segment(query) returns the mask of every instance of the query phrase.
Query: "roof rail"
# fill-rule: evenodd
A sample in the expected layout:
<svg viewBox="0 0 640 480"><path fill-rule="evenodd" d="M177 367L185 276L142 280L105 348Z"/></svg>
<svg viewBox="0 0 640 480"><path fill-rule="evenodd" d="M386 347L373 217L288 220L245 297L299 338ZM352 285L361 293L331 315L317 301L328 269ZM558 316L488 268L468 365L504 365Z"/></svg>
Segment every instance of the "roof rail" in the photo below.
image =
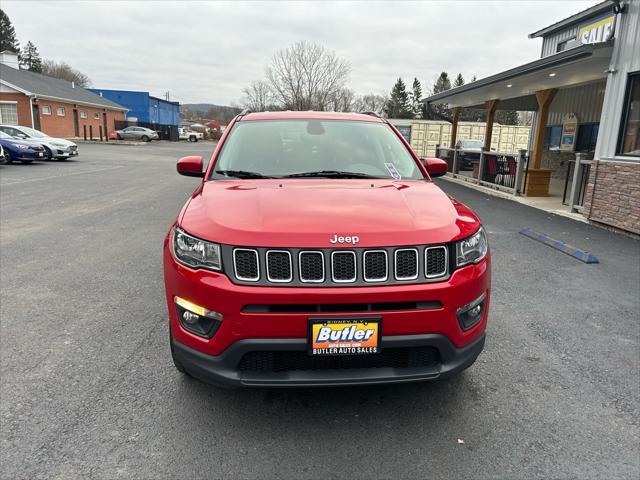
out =
<svg viewBox="0 0 640 480"><path fill-rule="evenodd" d="M372 111L363 111L358 113L362 114L372 116L379 118L383 118L379 113Z"/></svg>

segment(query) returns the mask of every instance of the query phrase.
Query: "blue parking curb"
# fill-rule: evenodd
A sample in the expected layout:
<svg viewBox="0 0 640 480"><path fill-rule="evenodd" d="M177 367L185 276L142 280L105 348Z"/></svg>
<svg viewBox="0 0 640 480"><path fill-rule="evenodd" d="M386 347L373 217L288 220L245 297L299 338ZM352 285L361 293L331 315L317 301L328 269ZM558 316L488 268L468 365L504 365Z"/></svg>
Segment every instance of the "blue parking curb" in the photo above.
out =
<svg viewBox="0 0 640 480"><path fill-rule="evenodd" d="M551 247L575 258L585 263L591 264L592 263L599 263L598 257L586 251L574 247L570 245L552 238L544 234L538 233L529 228L525 228L519 232L528 237L541 242Z"/></svg>

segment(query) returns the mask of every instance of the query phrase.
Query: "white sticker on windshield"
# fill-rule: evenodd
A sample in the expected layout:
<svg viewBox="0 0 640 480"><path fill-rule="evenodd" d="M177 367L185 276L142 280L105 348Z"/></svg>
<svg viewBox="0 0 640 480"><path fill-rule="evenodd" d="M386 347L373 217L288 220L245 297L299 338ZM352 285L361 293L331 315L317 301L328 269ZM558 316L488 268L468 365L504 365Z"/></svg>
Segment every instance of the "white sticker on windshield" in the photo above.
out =
<svg viewBox="0 0 640 480"><path fill-rule="evenodd" d="M392 178L399 180L401 179L401 176L399 172L393 163L384 163L384 164Z"/></svg>

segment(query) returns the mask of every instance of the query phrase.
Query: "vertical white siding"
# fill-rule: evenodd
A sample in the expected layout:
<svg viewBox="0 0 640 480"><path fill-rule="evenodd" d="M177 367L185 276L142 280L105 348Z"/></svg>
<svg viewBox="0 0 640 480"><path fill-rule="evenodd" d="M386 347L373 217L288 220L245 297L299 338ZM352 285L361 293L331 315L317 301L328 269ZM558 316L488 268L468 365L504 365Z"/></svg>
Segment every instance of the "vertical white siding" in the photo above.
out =
<svg viewBox="0 0 640 480"><path fill-rule="evenodd" d="M577 35L579 29L579 25L575 25L567 28L566 30L562 30L549 35L544 37L543 41L541 57L546 57L557 53L557 45L562 42L571 39L575 39Z"/></svg>
<svg viewBox="0 0 640 480"><path fill-rule="evenodd" d="M600 121L606 85L606 81L604 78L602 81L570 88L559 90L550 107L547 125L562 125L564 116L568 113L574 113L577 117L579 123L596 123Z"/></svg>

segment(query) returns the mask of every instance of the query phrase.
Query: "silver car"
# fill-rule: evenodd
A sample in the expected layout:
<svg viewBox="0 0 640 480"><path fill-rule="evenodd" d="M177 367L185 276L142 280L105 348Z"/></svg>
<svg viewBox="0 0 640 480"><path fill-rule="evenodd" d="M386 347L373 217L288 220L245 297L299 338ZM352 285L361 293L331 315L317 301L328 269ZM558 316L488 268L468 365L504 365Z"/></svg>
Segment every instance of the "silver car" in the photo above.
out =
<svg viewBox="0 0 640 480"><path fill-rule="evenodd" d="M43 146L48 159L54 159L65 160L72 157L78 156L78 148L76 144L65 139L52 137L38 130L29 127L14 125L0 125L0 130L14 138L26 140L31 140Z"/></svg>
<svg viewBox="0 0 640 480"><path fill-rule="evenodd" d="M120 140L140 140L146 142L153 140L158 140L159 136L157 132L153 130L147 128L135 126L130 126L123 129L116 131L117 138Z"/></svg>

